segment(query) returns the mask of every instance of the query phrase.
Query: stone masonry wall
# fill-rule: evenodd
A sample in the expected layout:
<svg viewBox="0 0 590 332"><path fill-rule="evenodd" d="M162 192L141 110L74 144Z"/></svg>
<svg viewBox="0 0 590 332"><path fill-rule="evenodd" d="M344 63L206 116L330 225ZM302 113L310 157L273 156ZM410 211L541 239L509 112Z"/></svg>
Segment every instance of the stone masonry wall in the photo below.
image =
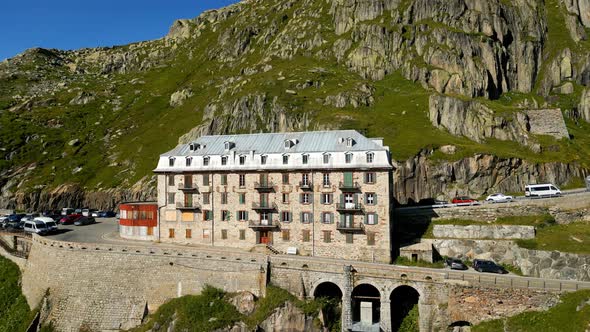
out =
<svg viewBox="0 0 590 332"><path fill-rule="evenodd" d="M501 264L510 264L519 267L525 276L555 279L590 281L590 256L552 251L532 250L521 248L512 241L448 239L437 239L430 240L440 255L465 259L489 259Z"/></svg>
<svg viewBox="0 0 590 332"><path fill-rule="evenodd" d="M36 237L23 273L22 288L31 308L37 306L48 289L51 308L48 320L53 321L58 331L78 331L83 324L92 330L116 330L129 328L139 323L147 311L153 311L166 301L182 295L199 293L206 283L231 292L249 291L258 296L263 295L266 283L266 257L249 253L241 254L222 252L216 255L188 249L180 251L168 249L81 244L52 241Z"/></svg>
<svg viewBox="0 0 590 332"><path fill-rule="evenodd" d="M377 224L364 224L364 230L352 233L338 230L337 225L341 220L341 213L336 208L336 204L340 203L343 192L339 187L339 183L344 181L343 171L319 172L266 172L271 190L258 191L254 184L261 182L260 172L242 173L246 176L244 185L240 186L238 174L233 173L199 174L192 174L192 185L198 187L197 191L182 191L185 175L158 175L158 205L163 206L160 217L161 223L160 238L162 242L227 246L249 250L260 243L261 232L250 226L250 222L258 222L261 214L252 208L261 201L261 193L267 192L269 205L276 204L276 209L272 210L269 219L276 223L276 227L266 229L269 243L280 252L285 253L289 247L296 247L299 254L387 263L391 261L389 236L390 232L389 173L376 171L374 183L365 183L364 176L366 172L357 171L353 172L353 183L358 183L361 188L348 190L357 195L356 201L362 205L363 210L352 213L353 222L357 226L365 221L366 213L375 213L377 217ZM175 203L182 203L185 195L192 195L193 202L200 204L201 209L193 211L180 211ZM303 174L307 174L312 185L310 189L301 188L300 184ZM301 219L301 212L311 213L313 222L303 223ZM366 201L365 193L373 193L376 197L373 205ZM291 221L281 221L281 212L291 212ZM213 211L212 220L204 221L203 211ZM310 202L301 202L301 196L304 192L310 194ZM238 220L239 211L244 211L248 214L246 220ZM323 217L324 212L332 215L331 222L324 222ZM331 195L331 202L322 203L322 195ZM224 210L229 214L228 220L222 220L221 216ZM324 186L324 173L329 175L329 184ZM288 184L283 182L283 174L289 174ZM167 200L169 195L174 195L175 204ZM203 176L209 176L208 186L203 180ZM245 200L240 202L239 194L245 194ZM226 184L222 184L222 175L226 175ZM222 201L222 194L227 196L226 202ZM208 201L204 199L205 194L211 197ZM374 239L369 242L369 233ZM173 176L174 180L170 182L169 176Z"/></svg>
<svg viewBox="0 0 590 332"><path fill-rule="evenodd" d="M464 226L458 225L433 225L433 235L438 238L450 238L473 239L533 239L535 236L535 226L500 225L493 225L489 226L477 225L468 225Z"/></svg>
<svg viewBox="0 0 590 332"><path fill-rule="evenodd" d="M493 223L497 218L511 216L524 216L550 214L555 217L558 223L565 223L588 219L587 211L590 210L590 193L578 193L580 194L569 195L557 198L545 199L534 199L520 200L510 203L500 203L494 204L488 203L480 205L444 208L396 209L394 219L406 222L422 222L434 220L449 219L462 219L480 221L483 223Z"/></svg>

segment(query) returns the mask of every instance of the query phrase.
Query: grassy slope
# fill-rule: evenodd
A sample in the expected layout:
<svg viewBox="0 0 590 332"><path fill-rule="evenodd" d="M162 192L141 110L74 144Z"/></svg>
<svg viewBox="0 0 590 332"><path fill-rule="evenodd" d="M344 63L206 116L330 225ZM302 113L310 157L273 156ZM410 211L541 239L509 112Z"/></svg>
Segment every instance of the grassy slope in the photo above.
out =
<svg viewBox="0 0 590 332"><path fill-rule="evenodd" d="M0 255L0 332L11 332L26 331L28 325L32 319L33 315L24 297L21 292L20 285L20 271L17 265Z"/></svg>
<svg viewBox="0 0 590 332"><path fill-rule="evenodd" d="M0 144L8 151L19 150L12 160L0 160L0 170L21 165L35 165L35 169L21 188L32 188L38 185L53 187L63 183L78 183L93 189L131 185L152 172L158 155L176 146L178 137L201 123L203 107L218 95L217 87L229 77L238 77L243 67L254 67L265 58L268 46L255 41L252 46L253 51L243 55L239 64L222 64L209 59L208 52L219 43L221 33L238 21L239 14L213 27L204 28L200 37L182 43L162 65L146 71L112 75L106 78L100 75L87 75L85 80L74 81L67 87L96 92L96 100L86 105L68 105L77 92L65 89L53 96L56 106L38 106L29 112L0 112ZM275 97L293 113L310 112L313 123L328 124L334 127L359 129L369 136L381 136L392 149L393 158L400 160L413 156L423 148L452 144L458 146L458 153L452 156L436 153L434 159L457 159L477 153L489 153L504 157L519 157L534 162L560 161L565 162L577 161L590 166L590 124L567 122L574 139L558 141L542 137L543 145L559 145L559 151L536 154L516 143L491 140L482 145L433 128L427 117L429 91L416 84L403 79L399 73L393 73L381 81L372 83L377 88L373 107L346 108L339 109L316 101L330 95L353 90L356 86L367 82L330 58L320 60L298 53L289 61L272 58L272 70L245 77L250 80L232 95L228 93L223 99L231 101L245 95L264 92L269 100ZM574 44L565 30L561 11L550 10L557 0L549 0L547 6L549 37L546 57L551 60L561 48L569 47L576 51L590 49L589 42ZM29 82L20 77L0 81L0 108L13 105L11 97ZM531 94L508 93L496 101L485 101L489 106L499 112L513 112L517 102L536 97ZM314 12L324 5L324 14L317 18L307 17L310 26L319 27L328 45L339 37L330 32L331 21L324 3L317 2ZM168 105L170 95L181 88L191 88L195 95L183 105L174 109ZM280 28L285 27L281 15L292 17L299 3L281 13L273 12L271 8L260 9L258 14L278 22ZM284 92L309 79L323 81L323 87L300 90L296 96ZM78 77L65 68L47 68L46 80ZM571 107L577 96L559 97L555 106ZM115 111L107 101L121 96L121 110ZM63 128L47 128L46 122L58 118ZM43 64L37 59L22 66L31 69ZM83 143L75 147L67 146L68 141L78 138ZM144 48L162 46L164 41L153 41ZM41 139L24 141L33 134L42 135ZM129 84L132 79L142 80L145 84ZM310 72L318 67L326 69L324 73ZM83 170L73 175L72 169L81 166ZM286 80L276 80L282 73ZM104 139L107 134L110 139L108 144ZM112 135L120 130L121 136Z"/></svg>
<svg viewBox="0 0 590 332"><path fill-rule="evenodd" d="M590 324L590 304L584 303L590 300L590 290L584 290L573 293L569 293L562 296L561 303L544 312L527 312L516 315L507 319L501 319L484 322L472 327L471 331L476 332L490 332L494 331L519 332L534 332L538 331L551 332L580 332L587 331ZM582 306L580 311L578 306Z"/></svg>
<svg viewBox="0 0 590 332"><path fill-rule="evenodd" d="M248 328L253 329L271 315L274 311L286 302L292 302L308 316L316 316L321 308L328 308L332 303L321 299L302 301L298 300L291 294L285 290L268 284L266 297L257 300L254 312L247 316L240 314L228 301L232 294L228 294L211 286L206 286L200 295L190 295L171 300L163 305L153 314L149 317L146 323L129 331L138 332L151 331L156 326L160 327L154 331L164 331L175 320L174 331L188 331L203 332L230 327L239 321L244 322ZM335 320L328 328L339 327L339 321Z"/></svg>

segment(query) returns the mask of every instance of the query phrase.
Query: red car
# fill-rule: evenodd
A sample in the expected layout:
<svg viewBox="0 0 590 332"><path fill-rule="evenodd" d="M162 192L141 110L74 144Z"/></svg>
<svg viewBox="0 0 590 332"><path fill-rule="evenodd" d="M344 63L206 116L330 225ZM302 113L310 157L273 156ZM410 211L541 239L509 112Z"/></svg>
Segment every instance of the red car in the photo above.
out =
<svg viewBox="0 0 590 332"><path fill-rule="evenodd" d="M59 221L62 224L72 224L80 218L83 216L80 214L72 214L61 218Z"/></svg>
<svg viewBox="0 0 590 332"><path fill-rule="evenodd" d="M475 204L479 202L475 199L470 198L466 196L457 196L459 197L455 197L452 201L453 204Z"/></svg>

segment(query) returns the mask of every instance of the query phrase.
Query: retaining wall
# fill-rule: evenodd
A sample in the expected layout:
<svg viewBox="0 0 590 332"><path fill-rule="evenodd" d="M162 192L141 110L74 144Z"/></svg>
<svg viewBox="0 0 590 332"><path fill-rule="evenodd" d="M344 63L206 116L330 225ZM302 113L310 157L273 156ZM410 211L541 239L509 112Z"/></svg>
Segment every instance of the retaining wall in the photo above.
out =
<svg viewBox="0 0 590 332"><path fill-rule="evenodd" d="M535 239L535 230L534 226L499 225L481 226L483 225L468 225L464 226L458 225L433 225L433 235L438 238L449 238L472 239Z"/></svg>
<svg viewBox="0 0 590 332"><path fill-rule="evenodd" d="M520 268L525 276L554 279L590 281L590 255L580 255L555 251L532 250L521 248L512 241L492 240L435 239L429 240L440 254L444 256L455 257L462 259L490 259L498 263L505 264L510 264Z"/></svg>
<svg viewBox="0 0 590 332"><path fill-rule="evenodd" d="M54 241L34 236L33 245L23 275L22 284L23 292L32 308L37 306L48 289L52 308L49 317L59 331L78 331L82 325L92 330L116 330L129 328L140 323L147 311L152 311L168 300L185 294L198 294L206 283L230 292L249 291L258 296L264 295L266 282L266 256L251 254L201 252L197 249L176 250L163 248L131 247L114 245L73 243Z"/></svg>

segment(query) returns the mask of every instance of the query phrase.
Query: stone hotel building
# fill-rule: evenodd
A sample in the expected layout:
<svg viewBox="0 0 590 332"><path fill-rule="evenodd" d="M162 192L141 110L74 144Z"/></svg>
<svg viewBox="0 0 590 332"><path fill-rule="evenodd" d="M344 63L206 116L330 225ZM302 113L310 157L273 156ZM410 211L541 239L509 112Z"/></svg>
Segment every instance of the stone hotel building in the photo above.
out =
<svg viewBox="0 0 590 332"><path fill-rule="evenodd" d="M182 145L160 156L157 168L158 186L159 240L168 242L242 248L248 250L258 246L283 253L391 263L391 167L389 149L383 145L382 139L370 139L353 130L209 136L202 136L189 144Z"/></svg>

